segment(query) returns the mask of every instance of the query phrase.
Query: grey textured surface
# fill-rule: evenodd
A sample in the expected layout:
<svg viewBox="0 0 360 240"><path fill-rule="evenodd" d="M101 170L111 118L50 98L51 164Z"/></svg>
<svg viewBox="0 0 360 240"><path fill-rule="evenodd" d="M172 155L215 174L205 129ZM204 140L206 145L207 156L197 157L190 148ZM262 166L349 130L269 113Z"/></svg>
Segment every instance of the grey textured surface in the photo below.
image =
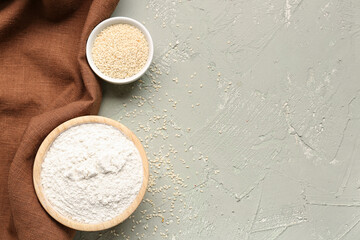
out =
<svg viewBox="0 0 360 240"><path fill-rule="evenodd" d="M360 1L350 0L203 0L156 0L140 1L122 0L113 16L129 16L145 23L153 37L155 45L155 57L152 69L141 81L126 87L103 83L104 98L100 114L118 120L130 128L142 139L151 162L151 184L143 202L131 218L114 228L103 232L77 234L75 240L146 239L248 239L253 240L286 239L360 239L360 139L360 61Z"/></svg>

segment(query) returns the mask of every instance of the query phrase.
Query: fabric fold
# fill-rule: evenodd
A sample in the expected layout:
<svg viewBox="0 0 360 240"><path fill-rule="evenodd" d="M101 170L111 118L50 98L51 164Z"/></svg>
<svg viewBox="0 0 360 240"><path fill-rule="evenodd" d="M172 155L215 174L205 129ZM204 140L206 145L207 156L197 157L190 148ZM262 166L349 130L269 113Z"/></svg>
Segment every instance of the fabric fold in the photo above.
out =
<svg viewBox="0 0 360 240"><path fill-rule="evenodd" d="M59 1L49 0L33 1L16 0L0 3L0 143L0 182L1 186L0 197L0 239L22 239L26 240L45 239L72 239L75 232L63 226L51 218L40 205L33 188L32 175L33 162L38 148L48 133L57 126L65 121L78 116L98 113L101 99L100 87L97 79L87 63L85 54L86 40L92 29L100 22L111 15L119 0L97 0L89 1L71 0Z"/></svg>

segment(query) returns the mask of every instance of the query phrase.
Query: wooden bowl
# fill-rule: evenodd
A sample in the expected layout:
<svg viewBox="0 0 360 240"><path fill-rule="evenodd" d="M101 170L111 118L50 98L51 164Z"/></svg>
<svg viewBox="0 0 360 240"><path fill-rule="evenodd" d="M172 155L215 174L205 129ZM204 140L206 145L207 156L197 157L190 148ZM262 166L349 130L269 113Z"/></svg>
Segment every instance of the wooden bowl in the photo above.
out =
<svg viewBox="0 0 360 240"><path fill-rule="evenodd" d="M33 180L34 186L38 199L45 210L57 221L66 226L77 230L86 231L97 231L107 229L119 224L129 217L135 210L138 207L144 196L148 182L149 175L148 162L144 148L138 138L126 127L117 121L107 118L99 116L84 116L82 117L74 118L56 127L43 141L37 153L34 164L33 171ZM105 222L94 224L88 224L75 221L67 217L62 215L53 208L51 204L45 196L43 192L40 175L44 158L49 148L57 136L66 130L73 126L82 124L84 123L101 123L110 125L118 129L128 137L134 144L138 150L142 159L144 176L142 185L138 194L134 201L131 204L124 212L111 220Z"/></svg>

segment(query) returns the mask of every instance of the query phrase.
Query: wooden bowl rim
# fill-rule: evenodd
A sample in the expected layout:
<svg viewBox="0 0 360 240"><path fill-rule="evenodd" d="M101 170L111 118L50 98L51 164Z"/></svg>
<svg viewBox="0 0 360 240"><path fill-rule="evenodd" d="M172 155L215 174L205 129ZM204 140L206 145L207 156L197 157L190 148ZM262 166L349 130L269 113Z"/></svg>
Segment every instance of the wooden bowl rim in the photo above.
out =
<svg viewBox="0 0 360 240"><path fill-rule="evenodd" d="M40 146L36 155L33 167L33 181L36 194L41 204L50 216L62 224L73 229L84 231L98 231L110 228L119 224L125 220L134 212L141 202L145 194L148 183L149 174L148 163L145 151L141 143L134 133L121 123L112 119L100 116L89 115L87 116L83 116L71 119L61 124L49 133ZM41 167L46 153L53 142L61 133L74 126L86 123L101 123L113 126L118 129L134 143L139 152L142 159L143 171L144 172L143 183L137 196L130 206L119 215L112 219L104 222L93 224L80 223L64 216L54 209L44 194L41 182Z"/></svg>

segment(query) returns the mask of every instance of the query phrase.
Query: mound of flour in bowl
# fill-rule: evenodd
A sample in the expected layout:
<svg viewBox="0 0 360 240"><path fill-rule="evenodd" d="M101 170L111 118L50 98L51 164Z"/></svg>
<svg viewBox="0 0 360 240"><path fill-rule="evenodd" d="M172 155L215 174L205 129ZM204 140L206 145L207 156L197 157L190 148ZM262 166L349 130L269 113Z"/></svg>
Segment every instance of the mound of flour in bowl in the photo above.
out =
<svg viewBox="0 0 360 240"><path fill-rule="evenodd" d="M49 148L42 164L41 177L41 181L45 196L56 210L64 216L82 223L89 223L93 224L103 222L112 219L122 213L135 199L142 185L143 177L143 167L140 155L134 144L119 130L109 125L97 123L87 123L69 128L58 136Z"/></svg>

